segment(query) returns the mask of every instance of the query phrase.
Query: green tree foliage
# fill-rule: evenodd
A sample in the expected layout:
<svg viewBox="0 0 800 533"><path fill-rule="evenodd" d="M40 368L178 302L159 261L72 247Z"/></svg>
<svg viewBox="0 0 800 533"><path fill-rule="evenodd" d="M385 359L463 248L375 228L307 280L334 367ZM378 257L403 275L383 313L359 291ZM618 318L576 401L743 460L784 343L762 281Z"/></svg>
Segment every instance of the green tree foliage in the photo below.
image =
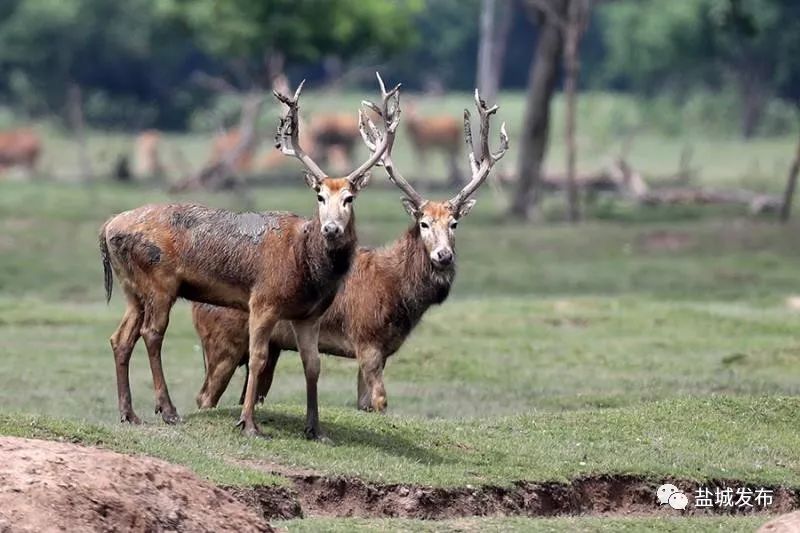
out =
<svg viewBox="0 0 800 533"><path fill-rule="evenodd" d="M429 84L440 84L445 87L467 89L474 87L475 79L475 60L477 49L480 0L425 0L424 7L415 17L415 26L419 34L419 38L414 46L406 53L391 62L392 71L397 72L398 78L410 81L405 85L416 86ZM420 65L432 66L420 72Z"/></svg>
<svg viewBox="0 0 800 533"><path fill-rule="evenodd" d="M227 0L156 0L160 12L182 23L210 53L222 57L258 60L277 52L290 61L313 61L331 52L344 59L371 54L392 54L414 42L415 34L412 15L423 5L417 0Z"/></svg>
<svg viewBox="0 0 800 533"><path fill-rule="evenodd" d="M186 90L175 90L188 75L187 62L193 54L192 45L179 38L174 29L160 20L154 12L151 0L127 0L123 2L110 2L106 0L5 0L0 18L0 72L5 80L5 92L14 103L32 113L63 113L68 88L72 83L82 87L87 100L87 115L96 122L112 125L116 122L141 127L157 121L178 127L192 103Z"/></svg>
<svg viewBox="0 0 800 533"><path fill-rule="evenodd" d="M655 0L643 0L636 2L614 2L602 8L600 21L607 50L605 69L607 80L623 86L655 92L667 89L683 92L699 87L718 89L727 84L733 84L739 92L743 133L748 136L754 133L769 97L775 95L797 99L800 95L796 86L800 76L800 3L792 0L685 0L670 2Z"/></svg>

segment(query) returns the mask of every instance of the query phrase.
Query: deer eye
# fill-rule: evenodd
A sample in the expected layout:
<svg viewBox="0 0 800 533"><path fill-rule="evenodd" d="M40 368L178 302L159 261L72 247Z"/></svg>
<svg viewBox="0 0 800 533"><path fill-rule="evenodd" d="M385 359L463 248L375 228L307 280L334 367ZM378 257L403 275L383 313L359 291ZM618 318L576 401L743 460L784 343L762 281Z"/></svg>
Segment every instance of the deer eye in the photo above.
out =
<svg viewBox="0 0 800 533"><path fill-rule="evenodd" d="M317 195L317 201L324 204L325 202L325 200L323 196L321 195Z"/></svg>
<svg viewBox="0 0 800 533"><path fill-rule="evenodd" d="M345 205L353 202L354 196L348 196L343 199L343 202Z"/></svg>
<svg viewBox="0 0 800 533"><path fill-rule="evenodd" d="M420 227L424 229L428 229L430 227L428 223L423 221L421 222L420 223Z"/></svg>

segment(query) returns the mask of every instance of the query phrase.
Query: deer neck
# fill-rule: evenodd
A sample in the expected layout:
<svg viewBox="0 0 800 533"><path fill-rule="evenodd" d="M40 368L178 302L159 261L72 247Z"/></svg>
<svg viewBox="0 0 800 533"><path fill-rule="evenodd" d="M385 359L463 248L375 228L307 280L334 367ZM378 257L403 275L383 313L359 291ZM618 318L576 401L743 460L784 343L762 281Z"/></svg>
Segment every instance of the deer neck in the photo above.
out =
<svg viewBox="0 0 800 533"><path fill-rule="evenodd" d="M355 213L350 218L343 237L333 245L322 236L319 218L315 217L304 228L305 239L304 244L299 251L301 255L300 260L306 267L307 272L310 278L309 282L317 286L323 286L330 283L337 284L346 275L350 268L356 247L357 239L355 228Z"/></svg>
<svg viewBox="0 0 800 533"><path fill-rule="evenodd" d="M437 269L432 264L423 242L418 225L414 224L395 245L396 251L400 256L402 268L401 280L402 292L404 303L408 309L417 311L420 315L425 312L430 305L440 304L448 297L455 275L455 265L445 269Z"/></svg>

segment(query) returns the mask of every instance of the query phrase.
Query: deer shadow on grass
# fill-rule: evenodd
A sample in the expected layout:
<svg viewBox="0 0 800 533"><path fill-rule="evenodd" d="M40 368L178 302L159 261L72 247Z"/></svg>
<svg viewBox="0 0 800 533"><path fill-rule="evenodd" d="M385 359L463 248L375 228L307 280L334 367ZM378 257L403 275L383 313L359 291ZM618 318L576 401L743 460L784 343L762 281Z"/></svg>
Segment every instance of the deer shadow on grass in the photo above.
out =
<svg viewBox="0 0 800 533"><path fill-rule="evenodd" d="M404 435L403 430L390 422L388 418L380 427L372 428L355 427L350 423L338 421L332 418L328 419L322 418L321 423L323 434L332 440L334 446L358 446L377 449L389 455L399 456L429 465L453 463L454 459L448 458L433 450L420 446ZM305 423L305 415L296 415L278 411L273 408L262 408L256 411L256 418L263 432L269 438L302 440ZM187 420L201 420L230 421L232 437L239 434L232 424L237 420L240 412L240 408L219 408L211 410L195 412L187 416ZM378 417L382 415L361 413L357 416ZM319 446L326 446L320 442Z"/></svg>

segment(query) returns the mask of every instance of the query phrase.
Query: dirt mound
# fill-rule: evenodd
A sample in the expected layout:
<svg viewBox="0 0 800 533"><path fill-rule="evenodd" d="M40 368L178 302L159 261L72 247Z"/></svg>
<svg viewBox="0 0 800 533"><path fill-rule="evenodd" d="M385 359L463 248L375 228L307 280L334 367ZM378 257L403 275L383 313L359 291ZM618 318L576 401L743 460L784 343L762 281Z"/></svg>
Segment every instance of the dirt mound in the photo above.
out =
<svg viewBox="0 0 800 533"><path fill-rule="evenodd" d="M187 469L142 456L130 456L104 450L64 443L16 438L0 436L0 531L269 531L273 530L254 511L225 492L200 479Z"/></svg>
<svg viewBox="0 0 800 533"><path fill-rule="evenodd" d="M757 533L795 533L800 530L800 512L794 512L792 513L784 514L766 523L760 528Z"/></svg>

